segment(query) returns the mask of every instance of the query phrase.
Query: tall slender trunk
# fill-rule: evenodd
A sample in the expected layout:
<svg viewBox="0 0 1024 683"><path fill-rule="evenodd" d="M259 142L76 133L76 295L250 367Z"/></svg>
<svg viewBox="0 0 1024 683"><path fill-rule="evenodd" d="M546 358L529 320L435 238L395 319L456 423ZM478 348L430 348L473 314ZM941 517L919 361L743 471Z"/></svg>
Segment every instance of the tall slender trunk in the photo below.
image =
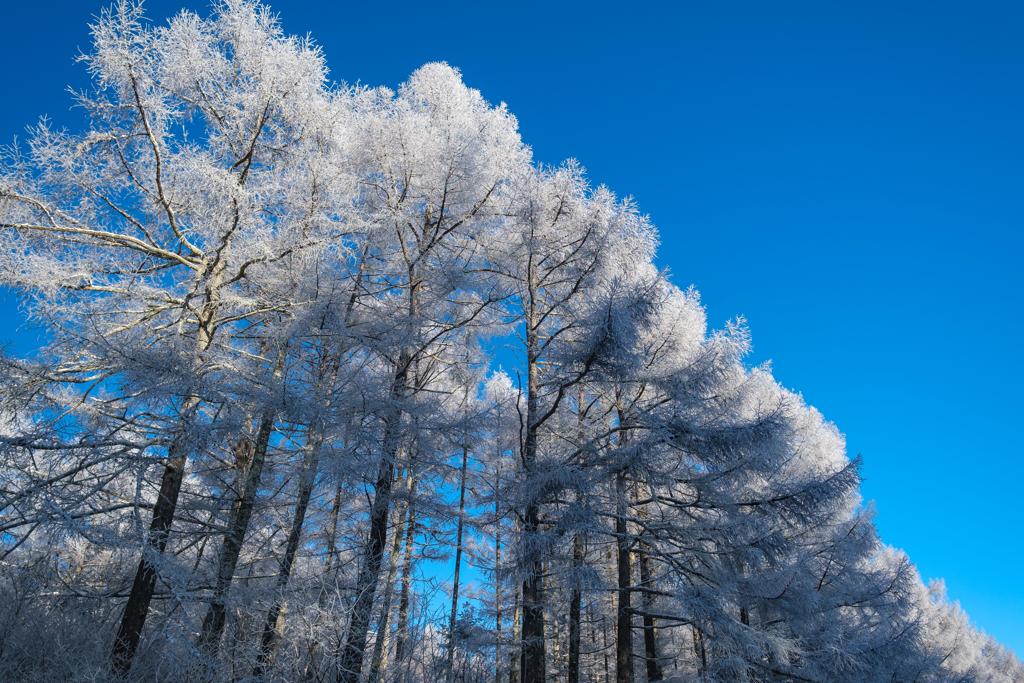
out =
<svg viewBox="0 0 1024 683"><path fill-rule="evenodd" d="M692 628L696 662L697 674L701 675L707 670L707 655L702 632L698 627L694 626Z"/></svg>
<svg viewBox="0 0 1024 683"><path fill-rule="evenodd" d="M615 527L617 539L617 560L618 578L616 636L616 683L632 683L632 617L630 593L632 568L627 519L629 513L628 494L625 471L618 473L616 480L616 516Z"/></svg>
<svg viewBox="0 0 1024 683"><path fill-rule="evenodd" d="M391 399L396 404L385 421L383 447L374 489L374 498L371 507L369 533L355 587L355 598L339 660L339 666L336 679L338 683L357 683L361 675L374 599L387 539L387 527L395 469L402 436L403 410L397 405L409 395L409 375L416 353L411 346L406 346L400 353L390 392ZM418 336L419 299L422 286L413 263L408 263L409 295L407 320L410 327L410 340Z"/></svg>
<svg viewBox="0 0 1024 683"><path fill-rule="evenodd" d="M573 538L573 566L572 585L569 614L567 683L579 683L579 663L581 640L580 635L581 603L581 590L577 573L583 562L583 548L581 539L578 533Z"/></svg>
<svg viewBox="0 0 1024 683"><path fill-rule="evenodd" d="M649 593L644 593L643 599L644 612L643 621L647 678L648 682L659 681L663 680L664 675L659 658L655 620L650 614L653 608L653 596ZM641 545L638 555L641 585L649 590L654 590L654 584L650 568L650 560L644 545Z"/></svg>
<svg viewBox="0 0 1024 683"><path fill-rule="evenodd" d="M527 503L524 516L523 536L526 549L525 565L526 575L523 583L522 604L522 643L521 666L522 683L546 683L546 669L545 630L542 599L543 581L540 553L536 547L540 526L540 503L532 497ZM528 386L525 442L523 446L523 461L527 476L532 474L538 451L539 398L538 394L539 374L539 324L536 309L537 286L532 256L530 262L528 309L526 319Z"/></svg>
<svg viewBox="0 0 1024 683"><path fill-rule="evenodd" d="M455 564L449 628L449 637L447 657L447 681L451 681L454 674L455 633L459 592L459 584L462 554L463 550L462 545L464 526L464 518L466 479L468 459L468 448L465 442L469 435L463 433L462 460L460 475L460 488L459 509L457 527Z"/></svg>
<svg viewBox="0 0 1024 683"><path fill-rule="evenodd" d="M539 558L533 558L527 562L527 576L523 583L522 594L522 626L521 635L522 641L521 670L524 683L546 683L546 661L545 630L543 614L541 564ZM524 531L528 539L532 535L536 535L540 525L539 518L539 506L532 503L527 508L524 523ZM536 555L535 549L529 551Z"/></svg>
<svg viewBox="0 0 1024 683"><path fill-rule="evenodd" d="M415 486L414 480L410 496L404 556L403 561L402 580L399 604L398 622L396 632L395 663L397 667L401 666L408 650L408 630L411 584L411 576L413 565L413 554L416 522L415 515L415 502L412 496Z"/></svg>
<svg viewBox="0 0 1024 683"><path fill-rule="evenodd" d="M573 549L572 574L569 619L567 683L578 683L579 679L581 593L579 571L583 564L583 551L582 540L578 531L573 536ZM583 448L586 438L585 415L585 390L582 384L577 389L576 403L577 407L577 436L579 448Z"/></svg>
<svg viewBox="0 0 1024 683"><path fill-rule="evenodd" d="M157 581L157 566L167 544L176 509L188 454L188 426L194 418L200 403L199 397L188 396L182 405L179 429L168 448L167 458L148 535L129 597L125 605L111 654L111 671L118 678L128 674L137 650ZM213 323L219 297L218 289L222 280L222 270L212 274L206 288L206 304L198 320L197 351L205 351L211 346L214 332Z"/></svg>
<svg viewBox="0 0 1024 683"><path fill-rule="evenodd" d="M597 625L598 620L595 602L591 601L587 604L587 613L589 624L589 643L592 648L588 654L594 655L599 651L597 647L598 641ZM590 660L590 666L588 666L588 680L591 683L597 679L595 672L597 666L593 663L597 658L591 655Z"/></svg>
<svg viewBox="0 0 1024 683"><path fill-rule="evenodd" d="M293 521L280 566L275 588L275 597L264 623L261 640L253 675L259 678L265 671L267 665L274 655L280 642L284 610L284 594L287 587L299 544L302 529L317 474L320 446L320 437L316 436L308 446L303 462L299 486L299 492L294 511Z"/></svg>
<svg viewBox="0 0 1024 683"><path fill-rule="evenodd" d="M330 522L326 546L326 556L324 564L324 575L326 580L330 580L332 571L335 567L335 563L338 559L337 544L337 536L340 510L342 501L343 483L340 478L336 484L334 497L331 512ZM350 431L346 428L343 439L343 450L348 453L350 445ZM325 594L321 593L321 598Z"/></svg>
<svg viewBox="0 0 1024 683"><path fill-rule="evenodd" d="M335 493L331 511L331 518L327 541L326 556L324 562L324 577L325 583L331 580L336 558L336 543L339 513L341 505L343 484L339 481L335 487ZM308 644L308 659L302 680L311 681L316 677L317 667L316 659L319 648L319 642L315 640ZM318 608L322 610L326 602L328 593L326 584L321 587L318 599ZM347 433L344 444L347 447Z"/></svg>
<svg viewBox="0 0 1024 683"><path fill-rule="evenodd" d="M750 626L750 617L747 605L742 593L740 593L737 599L739 610L739 614L741 623L746 626ZM745 571L743 561L737 558L736 563L736 568L737 574L740 579L744 579Z"/></svg>
<svg viewBox="0 0 1024 683"><path fill-rule="evenodd" d="M416 480L414 476L410 481L409 498L409 510L403 564L403 573L396 631L395 660L398 682L404 683L408 667L402 668L403 663L410 652L409 641L409 616L411 597L411 578L413 567L416 527L416 517L415 494ZM418 436L414 433L411 455L414 460L418 452Z"/></svg>
<svg viewBox="0 0 1024 683"><path fill-rule="evenodd" d="M338 523L342 496L343 484L340 478L335 487L335 493L331 513L324 567L324 576L326 581L331 580L337 553L336 547ZM370 250L370 244L365 244L360 260L354 284L346 306L344 321L345 328L352 326L354 309L358 298ZM346 344L340 344L333 362L328 364L321 375L321 379L329 376L329 381L324 386L329 394L333 392L338 373L342 365L346 349ZM319 644L315 642L309 644L307 664L304 671L304 680L311 681L316 675L316 656ZM327 596L326 586L322 586L318 598L318 606L322 608ZM345 429L343 440L344 449L347 453L350 443L350 429ZM330 406L332 400L322 395L324 414ZM320 423L318 438L322 438L326 424Z"/></svg>
<svg viewBox="0 0 1024 683"><path fill-rule="evenodd" d="M327 577L333 568L336 557L336 544L339 514L341 504L342 490L342 485L339 481L335 488L335 493L331 513L330 524L327 541L326 554L324 565L324 573Z"/></svg>
<svg viewBox="0 0 1024 683"><path fill-rule="evenodd" d="M495 505L495 548L496 552L495 559L495 600L496 628L495 645L496 649L495 658L496 665L495 672L495 683L500 683L501 672L503 663L502 630L502 582L500 569L501 561L501 523L499 503L496 496ZM499 446L497 470L496 474L495 491L499 491L501 483L500 446Z"/></svg>
<svg viewBox="0 0 1024 683"><path fill-rule="evenodd" d="M389 514L397 448L400 415L394 415L386 429L385 450L379 466L374 489L374 500L371 508L369 534L356 584L355 596L346 637L341 654L337 679L338 683L356 683L360 678L373 605L387 538L387 523Z"/></svg>
<svg viewBox="0 0 1024 683"><path fill-rule="evenodd" d="M602 616L602 648L604 664L604 683L610 683L610 669L608 625L608 614L614 614L615 598L614 593L610 592L607 595L607 607L606 614Z"/></svg>
<svg viewBox="0 0 1024 683"><path fill-rule="evenodd" d="M275 411L267 409L262 415L244 488L234 506L218 563L216 584L197 644L206 657L215 654L219 647L219 642L226 620L226 598L238 561L242 545L250 520L275 419Z"/></svg>
<svg viewBox="0 0 1024 683"><path fill-rule="evenodd" d="M127 676L137 649L157 580L157 564L166 547L183 478L187 447L179 438L170 445L146 545L133 584L129 598L125 606L111 656L111 669L117 677Z"/></svg>
<svg viewBox="0 0 1024 683"><path fill-rule="evenodd" d="M551 662L554 669L553 676L557 679L562 669L562 657L560 619L557 610L558 600L545 600L546 609L550 614L548 621L552 624L551 643ZM550 582L547 587L549 594L554 595L558 594L556 582ZM550 576L550 563L544 562L545 574Z"/></svg>
<svg viewBox="0 0 1024 683"><path fill-rule="evenodd" d="M521 623L522 603L520 590L517 586L516 594L514 612L512 645L513 643L512 660L509 673L509 683L519 683L520 678L521 654L516 654L521 652L522 648L521 633Z"/></svg>
<svg viewBox="0 0 1024 683"><path fill-rule="evenodd" d="M396 526L388 562L388 573L377 626L377 634L369 674L367 679L368 683L377 683L387 668L390 637L390 619L394 589L401 551L402 540L405 535L405 525L409 510L409 502L407 501L396 512ZM410 463L406 476L406 490L411 496L412 486L412 463Z"/></svg>

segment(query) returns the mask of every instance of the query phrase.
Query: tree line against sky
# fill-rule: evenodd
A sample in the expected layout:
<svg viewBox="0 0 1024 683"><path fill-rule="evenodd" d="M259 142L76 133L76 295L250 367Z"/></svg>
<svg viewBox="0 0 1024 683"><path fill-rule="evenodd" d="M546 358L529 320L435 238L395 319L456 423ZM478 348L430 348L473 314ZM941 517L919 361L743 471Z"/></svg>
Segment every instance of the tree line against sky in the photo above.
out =
<svg viewBox="0 0 1024 683"><path fill-rule="evenodd" d="M678 289L653 265L658 233L632 202L589 183L578 163L536 164L505 106L492 107L445 63L422 66L398 90L329 84L324 57L310 40L287 36L265 5L229 0L205 18L183 12L160 28L145 23L140 6L122 1L97 19L87 63L95 89L74 95L92 123L76 135L40 123L25 142L4 149L0 175L1 273L49 341L30 357L3 356L0 674L8 680L178 680L493 681L497 683L680 681L1023 681L1015 655L974 627L937 581L926 586L904 554L881 544L859 495L859 459L848 459L840 431L763 368L743 364L751 342L742 320L709 332L697 292ZM454 563L451 578L432 573ZM480 580L459 580L469 566Z"/></svg>

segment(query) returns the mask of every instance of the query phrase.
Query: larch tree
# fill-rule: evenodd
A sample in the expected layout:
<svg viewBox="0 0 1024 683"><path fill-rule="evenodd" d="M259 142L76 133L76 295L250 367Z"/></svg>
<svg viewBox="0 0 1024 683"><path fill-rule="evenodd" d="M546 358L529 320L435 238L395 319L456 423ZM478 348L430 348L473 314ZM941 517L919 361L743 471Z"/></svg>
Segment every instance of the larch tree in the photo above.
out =
<svg viewBox="0 0 1024 683"><path fill-rule="evenodd" d="M516 131L516 120L503 108L491 108L476 91L464 87L457 71L441 63L423 67L394 95L381 91L375 112L367 118L359 163L365 163L363 208L370 233L369 240L379 268L367 282L379 292L371 314L378 316L365 342L392 367L389 402L387 407L368 535L356 588L356 596L339 666L338 680L351 683L360 677L369 626L386 540L394 473L403 438L403 420L418 392L411 379L414 367L446 335L484 317L500 295L498 285L474 273L481 250L476 237L487 233L495 216L501 213L505 185L521 171L530 158Z"/></svg>
<svg viewBox="0 0 1024 683"><path fill-rule="evenodd" d="M511 222L501 242L496 240L489 254L489 269L512 284L509 313L521 341L526 377L522 378L525 407L520 448L523 479L518 485L521 532L519 565L522 577L522 639L521 674L523 683L537 683L546 679L546 639L542 602L544 541L541 526L541 509L545 499L560 488L557 470L543 460L541 439L545 425L568 401L567 392L593 372L615 362L619 344L615 337L620 302L607 295L627 268L643 263L653 252L653 232L628 202L621 203L604 187L590 193L579 168L572 164L558 169L538 171L518 185Z"/></svg>

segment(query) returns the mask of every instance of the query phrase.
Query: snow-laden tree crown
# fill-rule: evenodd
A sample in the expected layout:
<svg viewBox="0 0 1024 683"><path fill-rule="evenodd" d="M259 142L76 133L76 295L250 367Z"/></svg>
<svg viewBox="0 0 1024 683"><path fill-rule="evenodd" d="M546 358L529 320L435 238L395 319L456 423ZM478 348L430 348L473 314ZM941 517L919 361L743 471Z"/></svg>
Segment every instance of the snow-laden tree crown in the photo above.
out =
<svg viewBox="0 0 1024 683"><path fill-rule="evenodd" d="M258 681L573 683L665 681L1024 681L1017 657L974 627L937 581L926 587L904 553L881 544L859 493L859 460L847 458L843 434L763 368L743 363L751 342L742 320L710 332L697 292L680 290L654 265L657 231L633 203L590 183L578 163L536 164L506 106L492 106L447 64L426 64L396 90L331 84L318 46L286 34L268 7L248 0L223 0L205 18L183 11L164 25L148 24L139 5L122 0L97 18L85 63L94 85L74 98L89 115L89 129L74 134L39 123L25 142L4 148L0 170L0 275L50 341L29 358L2 357L0 421L0 678L9 681Z"/></svg>

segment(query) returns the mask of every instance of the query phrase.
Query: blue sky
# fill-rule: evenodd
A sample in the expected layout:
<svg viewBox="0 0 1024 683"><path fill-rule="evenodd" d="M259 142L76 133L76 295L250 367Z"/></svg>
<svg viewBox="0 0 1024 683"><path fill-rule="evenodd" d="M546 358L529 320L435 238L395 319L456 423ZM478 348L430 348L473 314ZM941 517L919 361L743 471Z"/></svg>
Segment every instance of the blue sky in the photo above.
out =
<svg viewBox="0 0 1024 683"><path fill-rule="evenodd" d="M754 363L770 360L783 385L799 390L846 434L851 454L864 454L864 497L875 500L883 541L907 550L926 578L941 577L974 621L1024 655L1024 533L1021 521L1024 448L1017 436L1024 424L1021 369L1024 191L1024 4L1020 2L933 2L515 3L515 7L464 2L272 3L288 33L311 34L324 48L333 79L394 87L424 62L443 60L461 69L467 83L493 102L507 101L537 159L549 163L577 157L594 183L634 197L662 232L659 260L679 285L699 288L714 327L739 314L746 317L755 341ZM101 3L58 0L6 6L0 34L0 139L8 141L43 114L74 130L82 123L62 88L86 85L85 71L71 59L90 44L86 25ZM0 306L0 337L30 347L9 299ZM162 20L182 7L205 11L206 1L147 1L150 18Z"/></svg>

